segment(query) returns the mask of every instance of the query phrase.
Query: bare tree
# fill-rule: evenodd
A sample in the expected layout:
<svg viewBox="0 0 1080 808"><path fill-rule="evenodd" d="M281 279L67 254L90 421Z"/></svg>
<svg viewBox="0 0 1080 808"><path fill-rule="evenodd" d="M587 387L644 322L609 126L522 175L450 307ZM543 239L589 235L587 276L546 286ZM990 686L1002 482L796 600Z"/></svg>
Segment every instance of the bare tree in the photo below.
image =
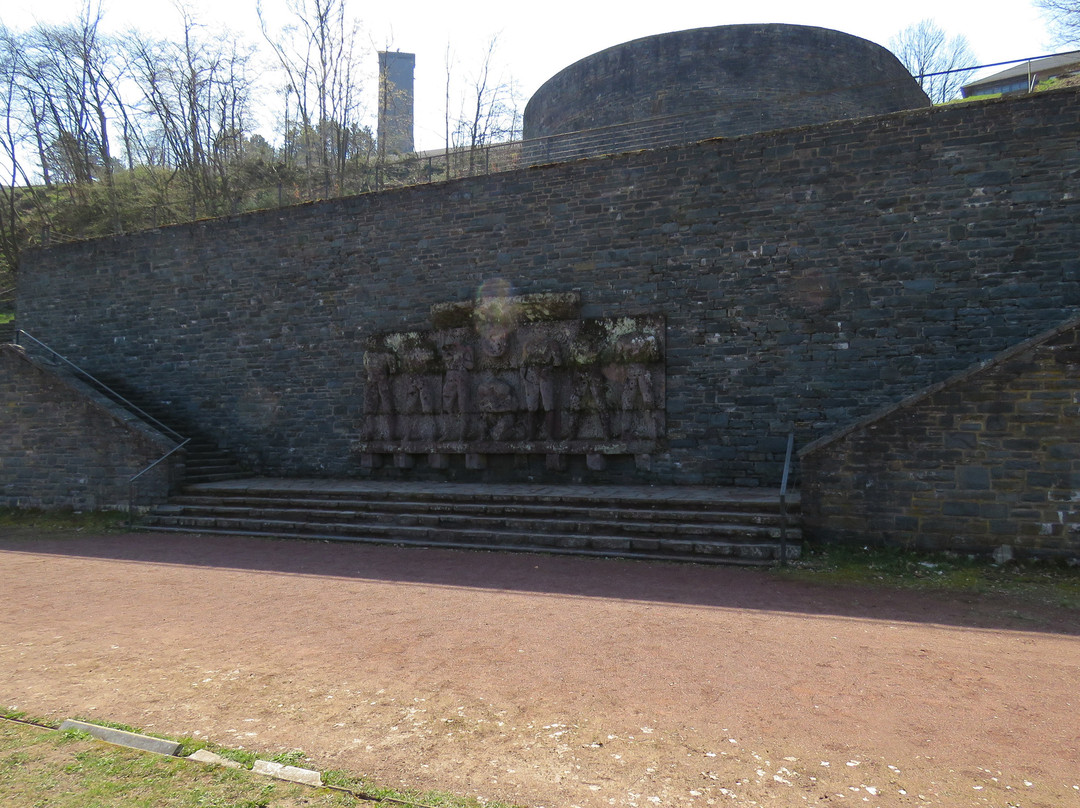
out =
<svg viewBox="0 0 1080 808"><path fill-rule="evenodd" d="M286 123L291 109L294 113L295 138L287 131L284 137L304 163L304 168L320 176L323 196L342 190L348 163L357 146L356 137L360 115L360 54L354 48L354 43L360 41L358 24L346 16L345 0L290 0L287 4L295 22L277 33L269 30L261 5L257 7L263 35L270 46L285 77Z"/></svg>
<svg viewBox="0 0 1080 808"><path fill-rule="evenodd" d="M118 232L122 229L115 175L117 164L111 132L113 121L126 119L126 109L118 90L123 74L123 61L118 57L115 41L100 35L101 11L93 0L86 0L76 23L53 26L39 25L19 37L20 49L15 66L21 109L32 125L40 163L40 173L47 186L55 179L65 183L70 195L88 205L94 182L103 181L105 189L104 207L108 210L108 232Z"/></svg>
<svg viewBox="0 0 1080 808"><path fill-rule="evenodd" d="M1080 45L1080 0L1035 0L1035 4L1043 13L1048 22L1056 44L1063 45Z"/></svg>
<svg viewBox="0 0 1080 808"><path fill-rule="evenodd" d="M925 19L904 29L890 40L890 49L918 81L932 103L944 103L958 97L962 86L972 74L977 62L964 35L957 35L950 38L932 19Z"/></svg>
<svg viewBox="0 0 1080 808"><path fill-rule="evenodd" d="M17 271L21 244L19 213L16 198L16 187L19 183L21 168L19 156L21 137L18 127L19 113L17 98L17 62L21 49L17 39L6 27L0 25L0 112L6 123L0 133L0 165L3 169L3 176L0 180L0 286L5 285L4 276Z"/></svg>
<svg viewBox="0 0 1080 808"><path fill-rule="evenodd" d="M172 169L184 177L191 216L220 214L235 208L233 173L242 156L243 145L250 128L251 81L247 71L251 53L226 33L207 39L186 8L180 7L183 29L179 41L152 40L133 33L128 42L132 76L141 93L141 110L147 132L142 138L143 160L148 164ZM158 174L160 197L155 204L170 205L167 187L172 176Z"/></svg>
<svg viewBox="0 0 1080 808"><path fill-rule="evenodd" d="M454 148L468 154L467 172L471 175L481 169L478 163L486 146L520 137L521 129L520 98L513 79L500 74L495 75L498 37L494 35L489 41L479 66L468 78L468 85L462 94L462 102L456 126L452 135ZM448 57L447 67L448 75L451 68Z"/></svg>

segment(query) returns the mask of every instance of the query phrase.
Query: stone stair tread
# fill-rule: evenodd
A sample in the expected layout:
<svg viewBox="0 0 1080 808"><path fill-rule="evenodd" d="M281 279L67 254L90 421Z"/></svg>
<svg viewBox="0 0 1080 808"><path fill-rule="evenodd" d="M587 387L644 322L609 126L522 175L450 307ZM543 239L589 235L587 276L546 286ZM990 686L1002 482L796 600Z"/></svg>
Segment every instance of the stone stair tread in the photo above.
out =
<svg viewBox="0 0 1080 808"><path fill-rule="evenodd" d="M561 506L521 504L444 503L434 504L410 501L388 502L337 502L322 500L267 500L252 498L222 499L181 495L169 500L173 504L182 504L190 508L210 507L220 511L252 511L256 510L304 513L319 516L334 514L357 517L364 516L406 514L422 511L426 514L463 517L511 519L581 519L620 522L650 522L658 524L673 522L684 524L707 524L718 516L721 524L737 521L748 524L774 522L780 519L779 512L729 510L717 511L697 510L693 511L589 506Z"/></svg>
<svg viewBox="0 0 1080 808"><path fill-rule="evenodd" d="M236 471L215 473L189 472L185 475L185 479L189 481L204 482L209 482L241 479L247 477L248 473L241 470Z"/></svg>
<svg viewBox="0 0 1080 808"><path fill-rule="evenodd" d="M741 506L749 510L776 505L776 493L771 491L748 494L734 493L734 489L724 489L722 496L715 493L716 489L705 489L708 493L695 493L688 491L629 486L605 486L592 489L588 486L451 484L427 486L377 486L363 483L336 488L331 484L320 485L318 481L290 485L288 481L271 481L255 477L250 484L191 486L186 493L220 496L268 496L276 494L293 499L311 497L336 500L346 496L361 496L367 500L382 498L400 499L404 490L410 500L425 501L484 502L577 503L647 502L653 507L669 507L679 503L688 510L723 504L727 507ZM797 491L788 494L788 509L798 508L799 503Z"/></svg>
<svg viewBox="0 0 1080 808"><path fill-rule="evenodd" d="M713 535L765 535L770 537L779 532L779 524L747 524L731 521L681 523L674 521L649 521L590 519L554 512L530 518L516 515L482 515L424 511L420 510L389 513L331 509L293 508L287 509L258 507L196 506L185 509L191 517L243 519L285 524L313 523L342 525L393 524L405 526L450 527L460 523L487 528L552 533L570 530L581 531L586 529L592 534L641 533L686 537Z"/></svg>
<svg viewBox="0 0 1080 808"><path fill-rule="evenodd" d="M219 528L197 528L181 526L147 525L143 529L158 532L240 536L263 535L279 538L324 541L353 541L364 543L425 548L453 549L500 552L505 551L577 555L605 558L620 558L644 560L659 560L709 564L730 564L752 566L766 566L774 563L774 559L746 558L735 555L654 551L632 548L620 551L595 549L587 547L472 542L434 541L429 538L412 539L396 535L389 537L344 537L334 534L302 533L275 533L254 534L248 530L234 530ZM789 548L789 559L797 558L798 545ZM778 555L778 544L772 543L762 545L776 550ZM740 549L748 545L736 544Z"/></svg>
<svg viewBox="0 0 1080 808"><path fill-rule="evenodd" d="M662 503L647 508L644 502L632 507L627 504L612 503L607 499L565 503L536 502L525 497L512 501L492 501L460 500L450 497L436 501L404 496L392 499L374 498L329 499L310 497L269 497L250 495L208 495L197 491L177 495L172 501L193 505L217 503L231 507L295 508L336 510L347 509L356 511L426 509L432 511L478 512L486 510L496 510L506 514L520 514L552 512L555 507L561 512L572 512L588 517L615 514L621 517L646 519L659 516L683 519L697 519L715 512L710 509L693 509L671 508ZM775 503L773 508L750 510L725 507L725 514L741 514L751 519L771 515L775 510ZM798 508L788 508L788 513L796 513Z"/></svg>
<svg viewBox="0 0 1080 808"><path fill-rule="evenodd" d="M147 516L147 530L367 542L403 545L567 553L727 563L774 563L779 557L783 524L776 491L612 486L392 483L380 481L234 479L192 485ZM792 559L799 554L798 494L794 495L785 534Z"/></svg>
<svg viewBox="0 0 1080 808"><path fill-rule="evenodd" d="M385 535L411 535L430 541L445 542L450 537L469 538L468 545L498 536L500 545L532 544L538 546L558 546L562 545L630 550L641 537L599 533L584 533L575 530L542 532L507 529L492 530L481 527L464 527L409 525L394 523L330 524L237 517L195 516L180 514L160 519L194 530L211 529L225 529L273 535L305 535L322 534L343 540L354 536ZM743 537L721 537L649 536L646 542L685 547L687 552L694 552L699 548L727 546L738 547L776 544L777 537L757 537L756 541ZM793 530L792 541L798 540Z"/></svg>

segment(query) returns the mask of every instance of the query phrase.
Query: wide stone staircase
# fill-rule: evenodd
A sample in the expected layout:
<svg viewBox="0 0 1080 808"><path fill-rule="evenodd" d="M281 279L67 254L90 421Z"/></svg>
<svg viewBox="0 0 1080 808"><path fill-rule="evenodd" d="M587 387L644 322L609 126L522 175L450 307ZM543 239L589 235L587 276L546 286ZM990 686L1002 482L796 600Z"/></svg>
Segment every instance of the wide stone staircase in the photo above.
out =
<svg viewBox="0 0 1080 808"><path fill-rule="evenodd" d="M797 558L801 546L798 493L789 493L786 520L781 516L777 490L673 487L518 485L307 480L253 478L194 484L148 513L143 524L149 530L277 537L484 550L502 550L735 564L771 564L780 559L782 530L786 538L786 559Z"/></svg>

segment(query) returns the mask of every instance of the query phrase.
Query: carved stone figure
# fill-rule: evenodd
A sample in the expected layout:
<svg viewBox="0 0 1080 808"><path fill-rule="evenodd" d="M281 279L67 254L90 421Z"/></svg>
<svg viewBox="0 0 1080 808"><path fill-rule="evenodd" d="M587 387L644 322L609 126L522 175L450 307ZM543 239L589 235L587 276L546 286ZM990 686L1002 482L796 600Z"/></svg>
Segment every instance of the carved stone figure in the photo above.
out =
<svg viewBox="0 0 1080 808"><path fill-rule="evenodd" d="M664 320L655 314L581 319L577 293L513 295L507 283L494 283L473 300L432 306L432 328L376 334L366 337L364 415L356 451L367 468L375 468L391 459L396 468L407 468L423 455L432 469L447 469L464 459L466 469L483 469L491 456L520 455L514 467L525 468L542 454L550 471L566 471L569 457L584 457L589 470L602 471L610 455L633 455L640 465L659 449L665 426Z"/></svg>
<svg viewBox="0 0 1080 808"><path fill-rule="evenodd" d="M654 335L641 332L621 335L615 343L615 359L623 368L623 379L620 400L621 417L620 434L625 440L637 436L655 438L657 431L653 412L656 408L656 403L651 372L646 363L657 361L659 352Z"/></svg>
<svg viewBox="0 0 1080 808"><path fill-rule="evenodd" d="M576 367L571 386L569 403L570 417L568 437L579 440L589 438L605 440L611 437L611 421L606 392L606 383L601 367L602 348L596 337L582 336L574 344L572 350Z"/></svg>
<svg viewBox="0 0 1080 808"><path fill-rule="evenodd" d="M489 358L497 359L505 357L509 349L512 333L510 329L499 325L483 327L479 333L479 340L482 353Z"/></svg>
<svg viewBox="0 0 1080 808"><path fill-rule="evenodd" d="M366 375L365 396L365 428L366 438L378 440L390 440L395 431L395 405L392 392L391 378L396 369L396 364L392 354L379 351L366 351L363 360Z"/></svg>
<svg viewBox="0 0 1080 808"><path fill-rule="evenodd" d="M447 416L443 439L460 441L465 439L467 431L467 417L470 405L469 389L471 372L474 367L474 355L472 346L464 342L451 342L443 348L443 358L446 369L442 390L442 409Z"/></svg>
<svg viewBox="0 0 1080 808"><path fill-rule="evenodd" d="M525 414L525 436L528 441L538 437L536 413L542 409L545 437L553 440L557 438L558 370L563 365L562 348L556 340L544 335L538 335L527 341L523 347L519 372L521 377Z"/></svg>
<svg viewBox="0 0 1080 808"><path fill-rule="evenodd" d="M412 440L430 440L434 438L434 409L430 386L430 375L435 356L428 346L421 344L409 348L402 358L404 401L403 412L405 416L404 438Z"/></svg>
<svg viewBox="0 0 1080 808"><path fill-rule="evenodd" d="M511 385L501 379L491 379L480 384L477 389L477 403L483 435L483 439L498 442L511 440L514 420L513 413L517 407L515 392Z"/></svg>

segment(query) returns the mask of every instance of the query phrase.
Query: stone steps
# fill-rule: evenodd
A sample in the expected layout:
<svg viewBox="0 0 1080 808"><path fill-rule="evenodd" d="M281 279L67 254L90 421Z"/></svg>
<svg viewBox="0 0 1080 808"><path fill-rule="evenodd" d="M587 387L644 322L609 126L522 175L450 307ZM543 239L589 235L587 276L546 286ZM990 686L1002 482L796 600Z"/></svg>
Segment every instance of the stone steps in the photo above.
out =
<svg viewBox="0 0 1080 808"><path fill-rule="evenodd" d="M192 485L248 478L250 474L241 467L233 455L204 439L196 438L185 447L185 472L184 479L185 485Z"/></svg>
<svg viewBox="0 0 1080 808"><path fill-rule="evenodd" d="M337 481L272 481L253 479L189 486L185 493L150 511L145 526L153 530L265 536L493 550L512 550L742 564L774 563L780 556L781 521L777 492L707 489L558 486L473 485L402 483L368 484ZM801 540L798 524L798 496L789 506L787 558L797 558Z"/></svg>

